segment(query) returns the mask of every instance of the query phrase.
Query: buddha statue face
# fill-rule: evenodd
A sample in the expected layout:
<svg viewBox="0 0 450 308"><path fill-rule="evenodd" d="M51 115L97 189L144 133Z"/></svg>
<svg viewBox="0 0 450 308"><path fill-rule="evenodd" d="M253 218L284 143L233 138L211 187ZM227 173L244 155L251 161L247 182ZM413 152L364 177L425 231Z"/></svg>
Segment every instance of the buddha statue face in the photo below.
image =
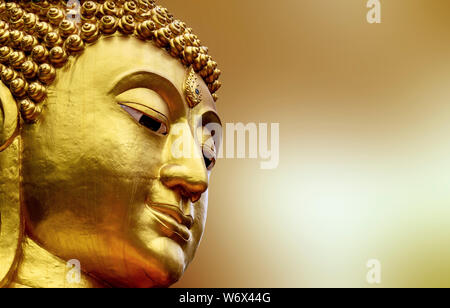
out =
<svg viewBox="0 0 450 308"><path fill-rule="evenodd" d="M83 269L112 283L145 286L162 286L171 284L179 278L193 257L202 235L205 224L207 205L208 172L213 163L202 157L202 143L191 134L192 151L199 152L179 158L173 154L175 141L179 140L181 133L171 129L176 126L190 132L196 131L208 122L197 119L219 122L211 95L203 81L198 84L203 100L191 110L183 94L183 87L189 71L159 48L145 44L134 38L113 37L102 40L88 49L68 67L50 89L42 120L35 124L26 126L23 131L23 155L22 162L24 203L26 208L26 224L29 234L47 249L65 260L78 259Z"/></svg>
<svg viewBox="0 0 450 308"><path fill-rule="evenodd" d="M83 272L110 286L145 287L169 286L179 279L193 258L203 234L207 214L209 174L215 163L217 132L209 129L213 123L216 128L220 125L210 85L218 78L207 84L200 72L159 46L130 35L109 35L98 39L81 53L69 58L57 72L56 78L47 86L45 101L39 104L27 99L26 103L18 99L13 85L9 85L24 118L10 138L20 138L20 202L25 234L48 252L63 260L78 260ZM0 91L4 111L9 98ZM4 116L3 123L13 122Z"/></svg>

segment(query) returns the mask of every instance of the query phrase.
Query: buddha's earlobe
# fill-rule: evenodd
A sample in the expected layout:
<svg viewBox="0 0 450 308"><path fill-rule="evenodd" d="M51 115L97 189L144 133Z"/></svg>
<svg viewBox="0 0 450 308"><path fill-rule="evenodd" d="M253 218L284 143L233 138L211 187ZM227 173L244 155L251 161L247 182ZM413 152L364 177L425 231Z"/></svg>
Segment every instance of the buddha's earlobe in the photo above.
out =
<svg viewBox="0 0 450 308"><path fill-rule="evenodd" d="M16 101L13 97L8 87L7 87L0 81L0 152L6 149L10 144L13 140L17 131L18 127L19 120L18 109Z"/></svg>

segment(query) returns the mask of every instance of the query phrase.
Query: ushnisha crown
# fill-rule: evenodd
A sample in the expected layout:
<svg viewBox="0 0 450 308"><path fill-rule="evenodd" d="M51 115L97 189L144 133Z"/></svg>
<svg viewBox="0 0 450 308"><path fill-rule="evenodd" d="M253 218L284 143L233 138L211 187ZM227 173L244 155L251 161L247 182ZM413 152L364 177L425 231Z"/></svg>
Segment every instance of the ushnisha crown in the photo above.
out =
<svg viewBox="0 0 450 308"><path fill-rule="evenodd" d="M202 45L197 37L185 23L174 19L167 9L157 5L154 0L110 1L37 0L13 1L0 0L0 76L3 83L8 86L18 104L23 120L34 121L41 112L41 106L46 97L48 87L56 78L56 69L63 67L70 57L80 55L86 47L96 42L101 36L122 35L129 35L145 41L149 41L168 52L172 56L180 60L183 65L189 67L203 78L215 100L217 99L216 91L222 86L218 80L221 73L216 64L208 54L208 48Z"/></svg>

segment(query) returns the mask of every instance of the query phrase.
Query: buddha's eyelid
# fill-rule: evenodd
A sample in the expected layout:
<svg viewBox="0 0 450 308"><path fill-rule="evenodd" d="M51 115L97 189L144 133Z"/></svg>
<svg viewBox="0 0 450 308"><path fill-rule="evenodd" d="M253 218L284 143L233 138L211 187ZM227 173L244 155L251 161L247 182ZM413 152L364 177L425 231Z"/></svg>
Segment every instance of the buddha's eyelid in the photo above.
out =
<svg viewBox="0 0 450 308"><path fill-rule="evenodd" d="M119 101L119 104L124 104L130 107L132 107L135 105L141 106L150 111L152 111L163 117L166 121L167 122L169 121L166 115L153 108L141 103L131 102L124 101L124 102ZM139 110L144 113L145 113L145 110ZM151 115L152 114L148 115L151 116Z"/></svg>
<svg viewBox="0 0 450 308"><path fill-rule="evenodd" d="M160 94L153 90L147 87L140 86L138 87L130 87L125 91L117 95L115 99L119 102L122 102L134 105L137 109L141 109L142 112L146 113L150 112L154 114L155 113L162 116L164 120L168 121L170 110L168 105L164 98L160 96Z"/></svg>

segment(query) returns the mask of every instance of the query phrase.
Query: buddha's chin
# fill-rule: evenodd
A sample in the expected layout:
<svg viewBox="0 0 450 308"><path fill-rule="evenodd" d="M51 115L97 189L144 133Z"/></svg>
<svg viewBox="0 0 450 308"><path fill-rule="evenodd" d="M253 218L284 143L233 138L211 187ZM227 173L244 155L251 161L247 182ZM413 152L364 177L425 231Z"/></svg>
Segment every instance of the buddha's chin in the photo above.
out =
<svg viewBox="0 0 450 308"><path fill-rule="evenodd" d="M97 273L100 279L107 281L111 286L116 287L147 288L157 287L155 288L168 287L177 282L183 274L186 266L186 258L185 253L179 244L172 240L166 237L158 237L138 248L129 248L124 260L117 260L123 265L118 267L110 276L108 272Z"/></svg>
<svg viewBox="0 0 450 308"><path fill-rule="evenodd" d="M149 278L155 283L157 287L167 287L173 284L179 280L183 274L187 265L185 252L180 245L171 239L166 237L158 237L152 241L148 246L150 250L152 257L149 265L149 269L146 273Z"/></svg>

